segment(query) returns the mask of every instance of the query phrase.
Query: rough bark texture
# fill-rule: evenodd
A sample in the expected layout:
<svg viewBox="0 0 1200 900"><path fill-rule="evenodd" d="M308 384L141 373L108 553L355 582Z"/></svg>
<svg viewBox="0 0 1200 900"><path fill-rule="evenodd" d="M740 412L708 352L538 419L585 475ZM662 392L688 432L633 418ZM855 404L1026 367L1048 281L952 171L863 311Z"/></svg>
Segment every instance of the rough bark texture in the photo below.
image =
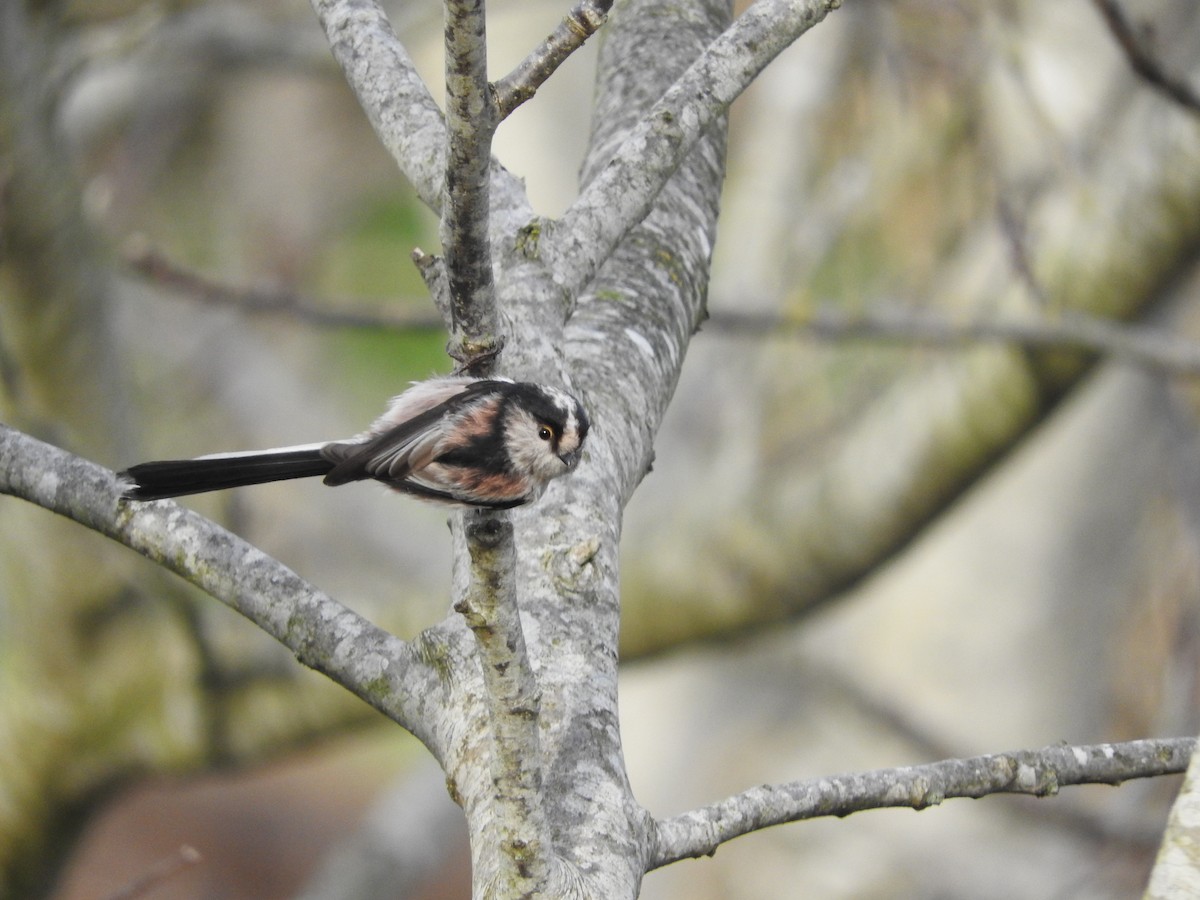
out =
<svg viewBox="0 0 1200 900"><path fill-rule="evenodd" d="M1200 767L1200 753L1193 758L1173 808L1149 883L1144 894L1145 900L1186 900L1200 895L1200 789L1197 784Z"/></svg>

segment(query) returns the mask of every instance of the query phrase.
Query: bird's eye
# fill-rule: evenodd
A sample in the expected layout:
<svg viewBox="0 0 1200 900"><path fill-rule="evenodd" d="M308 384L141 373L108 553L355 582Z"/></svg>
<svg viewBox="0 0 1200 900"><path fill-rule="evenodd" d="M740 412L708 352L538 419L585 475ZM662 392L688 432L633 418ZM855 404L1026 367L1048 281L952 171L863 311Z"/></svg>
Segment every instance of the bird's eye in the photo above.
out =
<svg viewBox="0 0 1200 900"><path fill-rule="evenodd" d="M544 441L548 441L554 436L552 431L547 425L541 425L538 429L538 437Z"/></svg>

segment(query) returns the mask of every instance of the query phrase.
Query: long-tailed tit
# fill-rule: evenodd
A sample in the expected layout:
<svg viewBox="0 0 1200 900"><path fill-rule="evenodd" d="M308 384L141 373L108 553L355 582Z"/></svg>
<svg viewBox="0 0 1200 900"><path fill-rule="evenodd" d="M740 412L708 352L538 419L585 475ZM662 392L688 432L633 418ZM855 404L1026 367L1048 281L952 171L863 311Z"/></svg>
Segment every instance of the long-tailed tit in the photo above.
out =
<svg viewBox="0 0 1200 900"><path fill-rule="evenodd" d="M435 502L498 509L512 508L537 499L551 480L576 467L590 426L587 414L578 400L563 391L539 384L463 377L444 377L416 383L392 401L387 411L363 434L347 440L251 452L218 454L194 459L145 462L119 474L130 483L123 496L133 500L151 500L294 478L322 476L326 485L373 479L404 493Z"/></svg>

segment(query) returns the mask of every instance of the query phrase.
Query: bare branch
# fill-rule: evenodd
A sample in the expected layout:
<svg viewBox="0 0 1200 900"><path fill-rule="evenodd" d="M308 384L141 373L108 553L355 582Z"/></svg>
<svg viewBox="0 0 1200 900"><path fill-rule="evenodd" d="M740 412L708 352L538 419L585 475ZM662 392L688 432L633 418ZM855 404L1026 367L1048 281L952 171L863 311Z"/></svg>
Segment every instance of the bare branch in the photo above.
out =
<svg viewBox="0 0 1200 900"><path fill-rule="evenodd" d="M605 23L613 0L581 0L563 19L552 33L524 60L510 73L493 85L494 98L500 119L505 118L520 105L532 98L538 89L557 69L562 63Z"/></svg>
<svg viewBox="0 0 1200 900"><path fill-rule="evenodd" d="M607 259L623 236L646 216L662 188L704 132L779 53L841 4L839 0L758 0L725 31L699 57L629 133L619 149L540 243L543 258L572 295L592 278L601 262Z"/></svg>
<svg viewBox="0 0 1200 900"><path fill-rule="evenodd" d="M1183 783L1175 799L1143 900L1176 900L1195 894L1197 874L1196 854L1200 832L1200 796L1198 792L1198 776L1200 768L1200 756L1194 756Z"/></svg>
<svg viewBox="0 0 1200 900"><path fill-rule="evenodd" d="M67 80L88 66L153 57L202 61L211 67L291 67L304 73L327 73L332 70L328 42L311 28L310 23L298 17L274 15L264 7L222 3L176 7L140 8L128 16L114 18L102 29L80 29L75 39L64 43L57 58L57 75L63 80L57 90L67 92ZM145 100L145 93L129 90L130 103L135 96Z"/></svg>
<svg viewBox="0 0 1200 900"><path fill-rule="evenodd" d="M881 308L860 312L849 312L823 306L807 314L780 315L715 312L706 324L723 333L768 336L807 336L830 340L866 339L951 347L975 343L1004 343L1049 350L1073 349L1107 356L1176 375L1200 376L1200 344L1162 332L1077 312L1064 311L1042 318L1022 320L981 319L973 321L957 321L938 313L899 307Z"/></svg>
<svg viewBox="0 0 1200 900"><path fill-rule="evenodd" d="M485 0L447 0L445 29L447 133L447 162L440 233L448 278L452 319L450 354L464 370L484 375L500 346L499 323L495 302L490 237L490 149L496 121L487 79Z"/></svg>
<svg viewBox="0 0 1200 900"><path fill-rule="evenodd" d="M906 767L757 787L715 804L658 823L658 843L648 868L656 868L686 858L713 854L720 844L739 836L774 825L827 816L845 816L862 810L896 807L927 808L949 798L978 798L997 793L1019 793L1041 797L1053 795L1063 786L1086 784L1118 784L1126 780L1181 773L1186 769L1196 742L1193 737L1078 746L1063 745Z"/></svg>
<svg viewBox="0 0 1200 900"><path fill-rule="evenodd" d="M471 563L471 582L464 596L455 605L476 637L492 733L491 771L497 802L496 837L502 857L509 863L508 877L525 897L545 891L553 853L551 835L543 799L542 755L540 745L540 694L521 628L514 580L515 550L512 525L506 513L474 509L464 514L464 532Z"/></svg>
<svg viewBox="0 0 1200 900"><path fill-rule="evenodd" d="M444 259L425 252L419 247L415 247L411 254L411 258L428 290L436 308L441 316L446 330L451 330L453 317L451 306L448 278Z"/></svg>
<svg viewBox="0 0 1200 900"><path fill-rule="evenodd" d="M124 261L135 272L162 287L203 303L236 309L249 314L282 314L306 324L323 327L370 329L404 332L421 331L444 331L444 325L437 315L427 312L394 313L351 308L355 303L364 305L362 300L318 300L286 287L263 287L234 285L222 282L180 265L159 251L143 244L131 245L124 250ZM381 300L375 306L395 303Z"/></svg>
<svg viewBox="0 0 1200 900"><path fill-rule="evenodd" d="M997 211L1001 232L1008 246L1010 259L1015 275L1026 287L1030 295L1042 310L1048 309L1049 302L1044 289L1034 270L1034 266L1029 250L1026 229L1027 223L1025 217L1018 214L1005 194L1001 192L997 204Z"/></svg>
<svg viewBox="0 0 1200 900"><path fill-rule="evenodd" d="M410 644L394 637L310 585L285 566L216 524L168 500L133 506L118 501L123 486L111 471L0 423L0 493L18 497L92 528L172 571L245 616L293 652L300 663L325 674L429 744L429 735L419 709L425 695L423 680L428 673Z"/></svg>
<svg viewBox="0 0 1200 900"><path fill-rule="evenodd" d="M543 790L543 772L539 733L540 694L522 629L514 576L516 553L512 525L506 513L471 509L460 516L461 536L470 563L468 580L455 605L474 634L484 686L483 698L490 727L490 789L485 793L490 814L472 820L472 844L477 858L498 857L474 868L477 896L558 896L548 887L556 862ZM487 374L502 346L492 266L491 227L491 144L498 118L487 77L485 0L445 0L447 164L440 234L445 261L452 329L449 351L463 372Z"/></svg>
<svg viewBox="0 0 1200 900"><path fill-rule="evenodd" d="M1200 113L1200 95L1186 82L1166 72L1161 63L1145 45L1135 30L1119 0L1093 0L1113 35L1124 52L1133 71L1160 93L1182 107L1194 113Z"/></svg>
<svg viewBox="0 0 1200 900"><path fill-rule="evenodd" d="M1076 350L1105 356L1172 375L1190 377L1200 375L1200 343L1152 329L1078 312L1064 311L1038 318L958 320L939 312L900 306L879 306L867 311L846 311L827 304L805 314L774 314L713 311L703 326L707 332L725 336L796 337L834 341L863 340L955 347L976 343L1006 343L1047 350ZM397 314L354 308L355 299L320 300L283 287L249 287L225 284L179 265L157 250L139 245L127 248L123 258L132 269L156 283L195 300L238 309L253 314L286 314L308 325L406 332L444 329L437 315L425 313ZM418 266L433 266L441 273L436 258L419 252Z"/></svg>
<svg viewBox="0 0 1200 900"><path fill-rule="evenodd" d="M424 202L437 213L441 208L445 159L445 125L441 113L415 68L406 50L397 38L383 9L376 0L312 0L312 5L325 31L334 56L380 139Z"/></svg>

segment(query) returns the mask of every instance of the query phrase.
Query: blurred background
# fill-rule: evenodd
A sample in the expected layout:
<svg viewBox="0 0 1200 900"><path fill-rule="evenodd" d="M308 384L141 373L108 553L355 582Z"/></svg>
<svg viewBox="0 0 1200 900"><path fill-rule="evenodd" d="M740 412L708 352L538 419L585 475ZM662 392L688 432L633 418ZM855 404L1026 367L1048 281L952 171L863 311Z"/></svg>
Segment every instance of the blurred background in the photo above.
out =
<svg viewBox="0 0 1200 900"><path fill-rule="evenodd" d="M648 477L628 507L623 548L622 728L634 791L655 816L670 816L758 784L1053 744L1197 733L1199 492L1195 377L1114 357L964 338L979 319L1076 325L1081 315L1136 322L1154 346L1195 337L1200 325L1200 115L1187 96L1200 87L1200 8L1190 0L1125 0L1126 33L1107 0L850 0L775 62L734 108L709 322L694 341ZM0 6L0 414L6 422L116 469L147 459L303 442L356 433L405 382L450 369L410 250L437 251L436 223L403 183L345 85L306 2L141 2L109 0ZM227 610L123 548L17 500L0 500L0 863L15 897L105 898L150 877L152 898L468 897L466 832L424 750ZM999 798L801 823L756 834L646 876L644 898L1115 898L1140 896L1177 782L1163 779L1113 788L1071 788L1055 799ZM346 604L406 638L447 614L450 551L444 513L362 486L336 491L300 481L187 499ZM586 46L498 131L496 155L526 182L537 212L556 216L572 201L589 131L596 48ZM489 6L493 77L508 71L559 21L565 6L541 0ZM397 31L439 96L441 7L424 2L388 5ZM1157 65L1160 84L1133 73L1129 46ZM917 314L950 332L936 341L911 336Z"/></svg>

